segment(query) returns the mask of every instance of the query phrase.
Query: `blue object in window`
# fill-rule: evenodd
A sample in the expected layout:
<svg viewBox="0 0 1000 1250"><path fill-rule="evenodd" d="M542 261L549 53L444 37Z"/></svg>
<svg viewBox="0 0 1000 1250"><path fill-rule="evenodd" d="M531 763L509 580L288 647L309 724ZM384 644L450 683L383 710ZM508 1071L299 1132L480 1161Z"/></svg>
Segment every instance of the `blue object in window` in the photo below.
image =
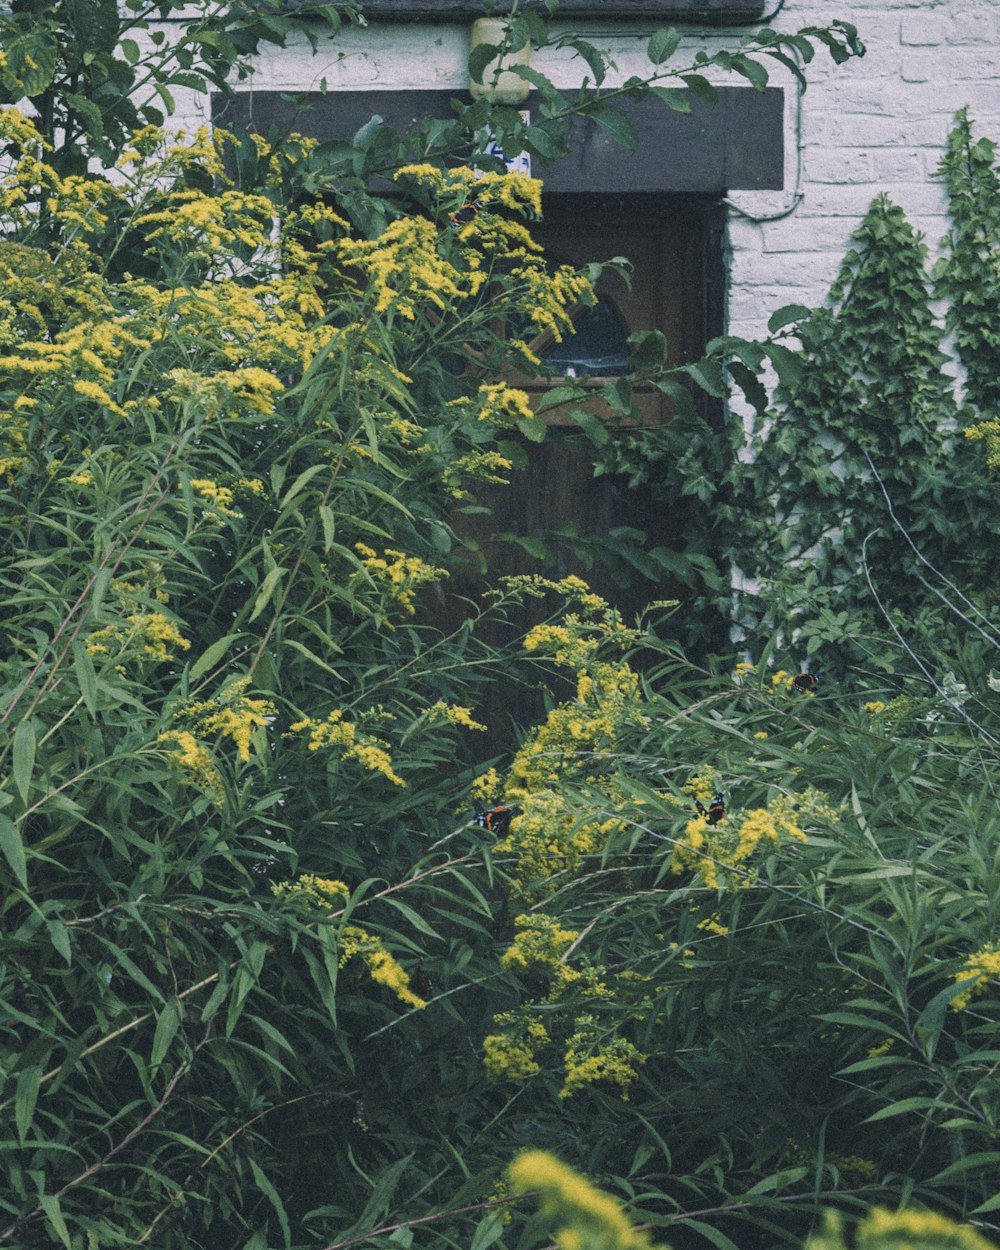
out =
<svg viewBox="0 0 1000 1250"><path fill-rule="evenodd" d="M583 309L575 319L573 333L565 333L561 342L553 342L542 354L542 363L545 373L567 377L620 376L629 371L627 334L618 312L609 300L600 299L595 306Z"/></svg>

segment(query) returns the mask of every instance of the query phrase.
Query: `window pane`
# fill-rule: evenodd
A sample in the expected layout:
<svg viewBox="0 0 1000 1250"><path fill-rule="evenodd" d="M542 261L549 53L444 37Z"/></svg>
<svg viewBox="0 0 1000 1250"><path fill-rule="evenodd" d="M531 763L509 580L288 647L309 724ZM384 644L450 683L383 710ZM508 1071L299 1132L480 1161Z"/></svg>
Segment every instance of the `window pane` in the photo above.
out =
<svg viewBox="0 0 1000 1250"><path fill-rule="evenodd" d="M546 373L571 377L602 376L619 376L628 372L628 351L626 331L616 310L610 300L602 299L594 306L583 310L574 320L574 333L564 335L562 342L554 342L542 354L542 364Z"/></svg>

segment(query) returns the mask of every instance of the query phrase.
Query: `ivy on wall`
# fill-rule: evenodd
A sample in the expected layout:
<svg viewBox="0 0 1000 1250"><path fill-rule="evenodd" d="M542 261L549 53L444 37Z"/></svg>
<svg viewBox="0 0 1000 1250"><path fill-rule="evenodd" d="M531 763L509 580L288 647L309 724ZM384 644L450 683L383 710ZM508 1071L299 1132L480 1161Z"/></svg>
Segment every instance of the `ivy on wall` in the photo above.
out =
<svg viewBox="0 0 1000 1250"><path fill-rule="evenodd" d="M974 138L966 110L959 114L939 171L947 189L951 227L934 270L928 268L928 249L899 206L880 194L855 233L824 308L793 306L775 312L769 328L777 341L794 332L800 347L794 352L767 345L779 382L769 405L761 390L749 432L735 420L728 447L706 423L690 418L666 431L644 431L617 442L602 469L658 481L664 506L685 509L690 553L701 559L711 553L720 577L692 590L689 617L712 647L726 649L735 593L737 620L750 651L776 636L802 664L838 679L860 668L892 672L911 667L918 653L962 652L970 631L927 585L955 601L953 582L988 616L997 598L992 566L1000 514L977 439L987 439L987 456L1000 461L1000 181L992 141ZM728 368L749 399L746 350ZM934 308L941 298L947 303L943 321ZM735 592L730 591L728 569L735 571ZM953 342L957 362L943 349Z"/></svg>

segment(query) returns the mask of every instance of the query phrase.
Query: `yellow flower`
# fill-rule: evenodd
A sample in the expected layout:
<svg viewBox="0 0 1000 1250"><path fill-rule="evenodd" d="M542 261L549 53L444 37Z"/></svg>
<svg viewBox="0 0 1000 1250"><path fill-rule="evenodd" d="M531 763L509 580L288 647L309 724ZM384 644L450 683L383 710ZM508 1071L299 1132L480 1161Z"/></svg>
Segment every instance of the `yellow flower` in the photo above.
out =
<svg viewBox="0 0 1000 1250"><path fill-rule="evenodd" d="M208 795L216 807L223 806L225 795L222 777L209 750L188 730L168 730L158 736L157 742L177 744L168 757L171 765L181 770L184 775L180 784L196 787Z"/></svg>
<svg viewBox="0 0 1000 1250"><path fill-rule="evenodd" d="M954 979L969 983L951 999L951 1006L955 1011L964 1009L972 999L986 991L992 981L1000 978L1000 944L991 944L967 957L962 968L954 975Z"/></svg>
<svg viewBox="0 0 1000 1250"><path fill-rule="evenodd" d="M519 1154L508 1169L508 1179L512 1190L517 1194L540 1193L541 1211L557 1226L556 1241L562 1250L648 1250L650 1243L647 1234L633 1229L619 1203L613 1198L599 1191L584 1178L546 1151L530 1150Z"/></svg>
<svg viewBox="0 0 1000 1250"><path fill-rule="evenodd" d="M305 901L314 905L328 907L339 902L343 902L350 894L349 887L340 880L323 878L310 874L300 874L294 882L286 881L273 884L271 888L272 894L279 898Z"/></svg>
<svg viewBox="0 0 1000 1250"><path fill-rule="evenodd" d="M289 734L309 732L310 737L308 748L312 752L328 746L341 749L341 760L355 760L369 771L379 773L396 786L405 787L406 782L393 771L391 756L384 743L376 738L361 733L356 723L344 720L344 712L340 709L334 709L323 722L306 718L289 726Z"/></svg>
<svg viewBox="0 0 1000 1250"><path fill-rule="evenodd" d="M276 713L276 707L267 699L246 697L245 692L251 680L247 677L232 682L214 699L183 705L177 709L176 716L190 723L203 735L214 734L233 742L241 759L249 763L251 741L254 733L271 722Z"/></svg>
<svg viewBox="0 0 1000 1250"><path fill-rule="evenodd" d="M426 1008L426 1001L414 993L410 987L409 976L385 947L382 941L358 926L346 926L341 937L339 964L343 966L352 958L359 956L365 964L373 980L391 990L399 1000L416 1009Z"/></svg>

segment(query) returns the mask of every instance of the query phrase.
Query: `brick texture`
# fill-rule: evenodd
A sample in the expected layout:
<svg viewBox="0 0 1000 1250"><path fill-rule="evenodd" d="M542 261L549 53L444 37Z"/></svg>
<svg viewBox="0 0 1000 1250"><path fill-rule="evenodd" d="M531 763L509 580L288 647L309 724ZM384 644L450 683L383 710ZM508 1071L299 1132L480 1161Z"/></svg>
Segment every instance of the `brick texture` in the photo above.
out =
<svg viewBox="0 0 1000 1250"><path fill-rule="evenodd" d="M778 192L733 192L727 244L729 271L728 321L731 331L763 336L771 311L790 302L822 304L850 237L874 196L885 190L924 233L932 253L946 229L942 189L933 177L957 109L968 104L978 134L1000 141L1000 3L996 0L842 0L784 0L771 24L785 33L840 17L855 23L868 49L866 57L837 67L821 49L806 70L810 87L798 98L793 79L780 67L771 67L773 84L785 87L787 102L785 124L786 163L785 190ZM459 25L373 24L366 29L345 30L314 57L305 45L268 53L256 81L259 89L314 90L323 78L329 91L390 88L465 90L468 30ZM573 28L613 53L618 81L648 68L644 50L654 24L576 21ZM747 30L685 28L681 55L735 45ZM568 51L538 53L535 64L563 86L572 88L586 71ZM187 111L198 121L204 114L204 102L192 101Z"/></svg>

